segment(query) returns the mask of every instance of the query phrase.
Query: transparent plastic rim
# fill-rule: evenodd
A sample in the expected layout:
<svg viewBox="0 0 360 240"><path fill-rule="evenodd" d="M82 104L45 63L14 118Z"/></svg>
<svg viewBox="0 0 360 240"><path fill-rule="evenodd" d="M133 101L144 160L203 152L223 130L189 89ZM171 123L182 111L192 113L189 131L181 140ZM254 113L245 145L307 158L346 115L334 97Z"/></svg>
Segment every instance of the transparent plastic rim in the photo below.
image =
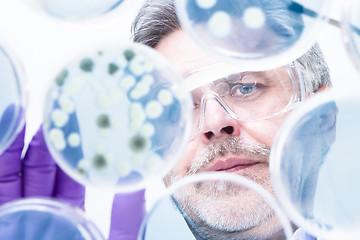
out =
<svg viewBox="0 0 360 240"><path fill-rule="evenodd" d="M327 23L330 10L332 5L330 0L325 0L322 9L317 9L319 16L317 23L313 25L311 31L307 34L306 39L303 40L304 36L301 36L300 41L297 42L285 51L265 58L247 59L243 59L239 57L231 56L225 56L225 55L213 50L193 29L189 20L188 19L186 11L186 0L175 0L175 10L183 27L197 43L202 48L212 56L221 60L241 64L242 68L241 70L248 71L257 71L266 70L289 64L291 62L300 57L304 54L316 43L316 39L323 30Z"/></svg>
<svg viewBox="0 0 360 240"><path fill-rule="evenodd" d="M360 99L360 91L354 88L346 92L342 92L331 89L321 93L317 93L308 100L304 102L301 106L289 115L280 128L277 133L274 142L270 156L270 169L271 177L277 199L279 200L280 204L291 220L295 222L300 227L312 234L318 237L321 237L325 239L358 239L360 235L360 230L352 233L336 230L329 232L321 228L317 225L309 222L297 211L286 193L286 189L282 181L281 163L282 155L282 150L290 134L289 130L293 128L304 115L312 111L323 104L340 99L353 98Z"/></svg>
<svg viewBox="0 0 360 240"><path fill-rule="evenodd" d="M192 110L193 103L192 98L189 92L185 90L185 87L179 87L185 84L181 77L181 76L169 62L161 55L151 48L138 43L131 43L126 45L122 44L116 45L108 45L105 47L100 47L89 50L75 56L73 56L67 64L71 64L82 56L87 56L84 54L94 52L94 49L100 49L107 50L111 49L120 50L124 50L128 48L137 49L144 53L159 59L158 63L164 64L161 67L165 64L167 69L171 69L177 79L172 86L180 91L179 95L183 97L185 107L182 105L182 111L186 113L186 117L183 117L186 128L184 132L184 140L176 153L173 155L172 160L167 159L161 171L155 175L156 174L147 175L148 181L141 181L140 183L130 186L126 186L120 185L114 186L96 185L90 182L85 178L76 173L72 167L63 161L58 151L54 149L48 135L44 133L44 138L50 152L59 166L73 179L83 185L89 187L93 187L114 190L117 192L129 192L145 188L152 181L150 180L164 177L176 164L185 149L187 144L190 139L191 135L193 121ZM45 105L43 118L46 119L49 111L51 107L46 100ZM57 74L61 72L66 65L58 68L58 71L55 71L56 74L51 78L56 79ZM46 99L51 99L51 94L52 86L50 86L47 95ZM43 123L43 131L46 132L46 127Z"/></svg>
<svg viewBox="0 0 360 240"><path fill-rule="evenodd" d="M19 58L17 58L15 54L9 49L8 44L3 43L5 42L0 42L0 49L8 59L10 63L13 67L14 73L16 77L17 82L16 82L19 99L20 106L22 107L22 115L17 123L18 125L14 130L14 134L10 137L8 142L1 148L0 149L0 154L1 154L11 145L18 135L21 132L25 125L25 119L28 100L27 84L24 67L23 66Z"/></svg>
<svg viewBox="0 0 360 240"><path fill-rule="evenodd" d="M351 29L351 24L350 20L352 16L351 10L355 7L358 2L359 1L343 0L343 6L341 20L342 18L341 25L342 39L345 46L346 51L354 66L359 72L360 70L360 55L359 50L356 46L354 42L354 40L352 36L353 33Z"/></svg>
<svg viewBox="0 0 360 240"><path fill-rule="evenodd" d="M85 215L81 210L61 202L49 199L43 198L26 198L6 203L0 207L0 218L5 215L10 214L21 211L30 211L28 210L46 212L53 215L57 215L62 217L74 225L76 225L80 232L84 233L84 230L87 235L91 236L91 239L98 240L105 240L101 233L98 229L91 221L87 219Z"/></svg>
<svg viewBox="0 0 360 240"><path fill-rule="evenodd" d="M127 8L123 6L127 3L131 1L128 0L122 0L122 2L118 3L117 3L105 12L95 16L89 17L82 19L63 19L60 17L53 15L42 8L41 3L38 3L42 1L43 0L34 0L32 2L28 0L23 0L28 6L29 7L38 14L50 21L58 22L63 24L78 25L79 27L90 26L92 27L98 25L106 24L110 22L116 18L119 14ZM36 1L36 3L34 3L34 1Z"/></svg>
<svg viewBox="0 0 360 240"><path fill-rule="evenodd" d="M166 189L161 195L158 199L151 207L151 209L144 218L139 231L138 240L143 240L143 233L145 232L147 223L150 218L151 218L153 213L162 200L170 196L183 187L193 183L205 181L216 181L220 180L235 183L246 187L252 190L258 194L264 199L275 212L281 223L287 240L291 240L293 233L291 225L288 219L278 204L273 196L262 187L258 184L242 176L227 173L217 172L207 172L205 173L201 173L186 177L176 182Z"/></svg>

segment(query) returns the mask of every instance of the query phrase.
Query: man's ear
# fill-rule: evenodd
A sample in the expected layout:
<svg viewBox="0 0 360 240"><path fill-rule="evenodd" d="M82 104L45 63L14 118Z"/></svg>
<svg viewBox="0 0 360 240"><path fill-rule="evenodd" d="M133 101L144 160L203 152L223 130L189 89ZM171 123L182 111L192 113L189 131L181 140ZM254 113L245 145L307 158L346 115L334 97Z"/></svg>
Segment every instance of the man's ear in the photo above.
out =
<svg viewBox="0 0 360 240"><path fill-rule="evenodd" d="M325 85L321 87L314 92L316 93L325 91L332 88L331 87L331 86L329 86Z"/></svg>

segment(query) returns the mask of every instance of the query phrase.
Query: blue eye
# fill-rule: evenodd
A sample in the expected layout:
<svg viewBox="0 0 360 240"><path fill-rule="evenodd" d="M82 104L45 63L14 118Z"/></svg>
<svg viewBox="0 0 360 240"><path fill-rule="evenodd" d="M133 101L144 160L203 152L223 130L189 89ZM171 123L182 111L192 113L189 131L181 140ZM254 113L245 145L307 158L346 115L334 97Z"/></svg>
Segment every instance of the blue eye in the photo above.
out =
<svg viewBox="0 0 360 240"><path fill-rule="evenodd" d="M235 85L231 90L231 95L234 96L238 96L247 95L253 92L256 88L256 83L252 83L250 84L243 84Z"/></svg>

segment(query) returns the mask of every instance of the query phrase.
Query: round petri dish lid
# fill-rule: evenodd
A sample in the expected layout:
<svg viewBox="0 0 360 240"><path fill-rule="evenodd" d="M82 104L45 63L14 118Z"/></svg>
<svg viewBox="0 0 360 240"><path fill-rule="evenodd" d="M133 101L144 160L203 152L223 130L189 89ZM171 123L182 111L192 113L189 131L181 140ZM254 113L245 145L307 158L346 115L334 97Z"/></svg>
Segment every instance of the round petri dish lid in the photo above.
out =
<svg viewBox="0 0 360 240"><path fill-rule="evenodd" d="M66 65L56 78L48 92L45 110L45 118L43 126L45 139L50 151L59 165L69 175L82 184L105 188L112 188L118 191L131 191L145 187L148 179L161 177L167 173L177 160L190 136L192 120L192 98L189 92L184 90L181 77L163 57L151 48L138 44L126 45L95 49L75 58Z"/></svg>
<svg viewBox="0 0 360 240"><path fill-rule="evenodd" d="M10 145L24 126L25 120L25 102L26 94L24 90L24 73L19 62L9 50L0 42L0 89L1 93L0 112L0 154L2 154Z"/></svg>
<svg viewBox="0 0 360 240"><path fill-rule="evenodd" d="M57 18L62 20L71 21L79 21L86 20L102 16L106 14L119 7L125 0L94 0L90 1L86 0L64 0L60 1L54 0L31 0L26 2L39 11L44 12L49 15Z"/></svg>
<svg viewBox="0 0 360 240"><path fill-rule="evenodd" d="M274 143L270 158L270 166L274 187L283 208L294 222L312 235L325 239L360 239L360 209L359 205L360 191L358 185L360 178L358 173L360 168L359 159L359 141L356 140L360 133L360 98L359 92L352 91L342 92L332 90L322 93L318 93L289 115L280 129Z"/></svg>
<svg viewBox="0 0 360 240"><path fill-rule="evenodd" d="M105 239L95 225L86 218L83 212L68 205L60 202L48 199L32 198L28 198L29 199L16 200L3 205L0 208L0 234L3 239L16 239L39 240L45 240L49 239L56 240L61 240L65 239L74 240L103 240Z"/></svg>
<svg viewBox="0 0 360 240"><path fill-rule="evenodd" d="M175 0L176 11L182 26L205 50L216 57L231 61L237 62L245 70L263 70L277 67L288 64L305 53L315 43L317 34L321 29L327 18L326 16L330 7L330 0L322 0L318 1L306 0L290 1L292 0L277 0L273 1L259 0L251 1L231 0L227 1L213 0Z"/></svg>
<svg viewBox="0 0 360 240"><path fill-rule="evenodd" d="M360 22L359 11L360 3L357 1L345 1L343 4L342 22L341 20L342 28L343 40L346 47L347 52L349 56L357 70L360 70Z"/></svg>
<svg viewBox="0 0 360 240"><path fill-rule="evenodd" d="M164 239L184 240L207 239L253 239L256 235L257 239L267 239L271 237L278 237L275 239L292 239L292 229L290 223L277 204L274 197L260 185L242 176L228 173L210 172L188 176L171 185L153 206L143 221L139 234L138 239L150 240L155 239L160 240Z"/></svg>

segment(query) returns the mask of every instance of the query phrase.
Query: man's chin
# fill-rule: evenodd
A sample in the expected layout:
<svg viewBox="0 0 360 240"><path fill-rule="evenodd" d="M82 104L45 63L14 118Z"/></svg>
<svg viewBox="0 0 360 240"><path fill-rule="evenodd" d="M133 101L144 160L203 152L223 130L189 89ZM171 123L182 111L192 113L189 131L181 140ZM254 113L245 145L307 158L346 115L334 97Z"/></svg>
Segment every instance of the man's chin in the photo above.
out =
<svg viewBox="0 0 360 240"><path fill-rule="evenodd" d="M233 219L232 218L233 222L230 221L220 222L224 219L217 219L214 223L213 220L215 219L199 219L193 216L186 220L190 228L195 235L203 237L198 239L217 240L233 240L249 239L253 240L260 239L271 239L274 235L278 235L281 228L273 212L271 211L268 216L265 216L264 219L256 219L259 221L256 223L253 218L250 222L246 222L242 219ZM229 217L229 216L224 215L224 218ZM285 239L283 238L275 238L278 239ZM240 220L237 222L235 221Z"/></svg>
<svg viewBox="0 0 360 240"><path fill-rule="evenodd" d="M246 232L256 228L266 222L274 216L273 211L269 205L255 192L243 186L236 186L232 183L220 181L215 183L198 183L185 187L174 195L178 206L182 211L183 215L187 217L188 222L192 222L205 232L212 232L212 234L238 233Z"/></svg>
<svg viewBox="0 0 360 240"><path fill-rule="evenodd" d="M207 237L204 239L256 239L260 236L258 239L265 239L264 236L268 236L272 234L272 229L279 232L278 222L274 220L276 218L272 209L264 199L256 192L239 183L231 183L224 181L206 181L204 182L190 184L177 191L174 195L174 199L193 232L195 230ZM233 173L247 178L257 183L267 190L272 193L270 181L269 171L266 164L259 164L254 171L238 172ZM168 186L175 182L184 178L172 172L164 178L164 183ZM210 236L218 236L215 238Z"/></svg>
<svg viewBox="0 0 360 240"><path fill-rule="evenodd" d="M206 224L210 228L225 232L241 232L248 231L255 228L268 221L273 217L273 210L265 203L260 203L258 199L248 198L252 201L250 205L246 202L240 201L236 202L237 199L230 198L223 198L219 197L217 201L205 202L207 201L198 201L196 206L187 206L189 217L196 219L200 222Z"/></svg>

